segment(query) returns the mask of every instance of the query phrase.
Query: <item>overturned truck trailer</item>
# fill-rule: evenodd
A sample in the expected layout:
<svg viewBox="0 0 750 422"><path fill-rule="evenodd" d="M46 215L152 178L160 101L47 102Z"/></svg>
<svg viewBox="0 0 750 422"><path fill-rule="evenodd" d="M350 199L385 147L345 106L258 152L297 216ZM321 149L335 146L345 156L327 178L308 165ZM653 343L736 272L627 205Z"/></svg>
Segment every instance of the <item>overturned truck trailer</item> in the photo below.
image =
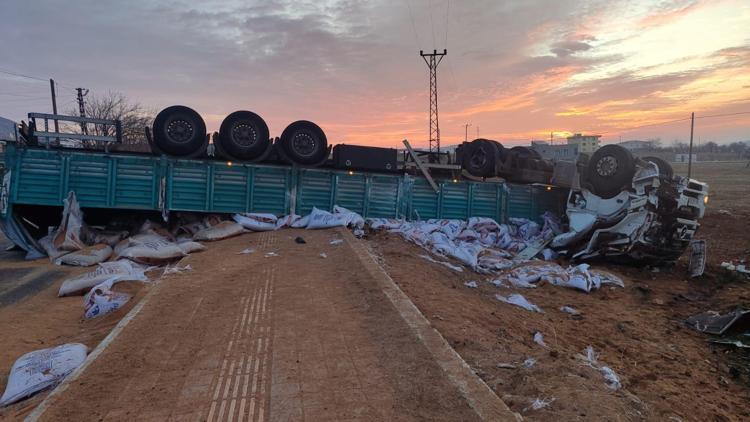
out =
<svg viewBox="0 0 750 422"><path fill-rule="evenodd" d="M267 125L260 116L246 110L228 115L211 141L200 115L185 106L174 106L161 111L147 132L152 154L116 152L120 137L94 139L106 145L98 151L66 148L53 141L68 137L84 141L88 135L37 131L35 118L68 120L86 125L87 118L29 113L30 125L19 127L5 119L7 148L0 202L0 224L10 239L34 256L39 250L36 241L59 214L43 207L60 207L68 192L75 191L82 207L94 210L134 210L160 212L165 219L174 211L213 213L257 212L306 214L313 207L330 210L337 204L366 216L424 220L433 218L464 219L475 216L504 221L513 216L537 220L548 210L563 218L569 230L550 240L552 247L572 258L581 260L604 257L642 261L669 262L679 257L697 229L707 198L707 185L674 175L668 164L657 159L636 159L619 146L604 146L590 158L582 155L577 163L549 162L525 146L506 149L497 141L479 139L462 144L454 155L430 156L429 161L415 167L397 159L396 149L340 145L329 147L323 130L312 122L298 121L287 126L280 138L270 139ZM98 121L119 128L119 122ZM422 167L432 167L432 175Z"/></svg>

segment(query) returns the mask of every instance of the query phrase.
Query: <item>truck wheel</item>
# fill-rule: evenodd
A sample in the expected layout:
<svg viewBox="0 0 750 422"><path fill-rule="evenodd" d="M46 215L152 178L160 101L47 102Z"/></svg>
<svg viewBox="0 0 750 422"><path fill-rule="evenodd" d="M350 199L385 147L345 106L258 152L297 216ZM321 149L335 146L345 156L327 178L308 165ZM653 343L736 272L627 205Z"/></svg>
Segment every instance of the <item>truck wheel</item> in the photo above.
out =
<svg viewBox="0 0 750 422"><path fill-rule="evenodd" d="M249 111L235 111L226 117L221 124L219 134L219 142L224 152L238 160L251 160L257 157L267 149L269 142L269 130L267 125L263 119L258 115Z"/></svg>
<svg viewBox="0 0 750 422"><path fill-rule="evenodd" d="M281 145L288 157L295 162L301 164L314 164L319 162L324 159L327 152L327 139L322 129L314 123L309 121L300 120L292 123L286 127L280 138Z"/></svg>
<svg viewBox="0 0 750 422"><path fill-rule="evenodd" d="M657 157L653 157L649 156L650 157L643 157L642 159L649 162L656 164L658 168L659 172L661 176L667 178L665 179L671 180L674 174L672 166L669 163L662 159Z"/></svg>
<svg viewBox="0 0 750 422"><path fill-rule="evenodd" d="M464 157L462 165L472 176L479 177L491 177L495 176L495 165L498 158L498 147L494 142L486 139L476 139L468 145L468 152Z"/></svg>
<svg viewBox="0 0 750 422"><path fill-rule="evenodd" d="M159 113L154 120L152 129L154 141L159 149L168 155L181 156L187 156L194 152L204 144L206 137L206 129L204 121L197 112L188 107L176 105L166 108Z"/></svg>
<svg viewBox="0 0 750 422"><path fill-rule="evenodd" d="M605 199L613 198L632 183L632 179L635 173L635 161L631 153L626 149L616 145L605 145L597 150L592 156L588 163L587 174L588 181L593 188L593 193Z"/></svg>

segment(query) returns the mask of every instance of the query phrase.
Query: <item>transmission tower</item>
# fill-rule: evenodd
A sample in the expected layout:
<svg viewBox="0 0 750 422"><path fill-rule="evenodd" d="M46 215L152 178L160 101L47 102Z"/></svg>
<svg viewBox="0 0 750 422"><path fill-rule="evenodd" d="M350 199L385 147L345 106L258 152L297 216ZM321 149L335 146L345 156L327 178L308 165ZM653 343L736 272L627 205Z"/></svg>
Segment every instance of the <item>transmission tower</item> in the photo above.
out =
<svg viewBox="0 0 750 422"><path fill-rule="evenodd" d="M430 70L430 104L429 127L429 151L440 153L440 133L438 115L437 79L437 67L447 53L445 48L442 53L438 53L437 50L433 50L433 53L425 53L420 49L420 55L428 66Z"/></svg>

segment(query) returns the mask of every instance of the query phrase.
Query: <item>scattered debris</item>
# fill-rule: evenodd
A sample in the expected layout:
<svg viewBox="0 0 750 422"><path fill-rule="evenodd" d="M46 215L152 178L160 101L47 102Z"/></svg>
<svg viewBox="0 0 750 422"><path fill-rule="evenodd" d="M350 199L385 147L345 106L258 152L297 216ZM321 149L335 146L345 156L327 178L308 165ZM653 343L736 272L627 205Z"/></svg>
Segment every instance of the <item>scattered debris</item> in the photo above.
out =
<svg viewBox="0 0 750 422"><path fill-rule="evenodd" d="M555 401L557 399L553 398L544 399L536 398L531 404L531 405L523 409L523 413L529 410L540 410L547 407L551 405L551 403Z"/></svg>
<svg viewBox="0 0 750 422"><path fill-rule="evenodd" d="M750 322L750 310L740 309L735 310L722 315L714 311L710 311L689 317L686 321L687 325L698 331L710 334L719 335L725 334L728 330L736 325L738 327L747 327Z"/></svg>
<svg viewBox="0 0 750 422"><path fill-rule="evenodd" d="M166 275L184 273L182 272L192 271L192 268L190 264L187 265L183 267L180 267L177 263L173 266L167 265L164 269L162 275Z"/></svg>
<svg viewBox="0 0 750 422"><path fill-rule="evenodd" d="M527 358L523 363L523 367L527 369L529 369L533 367L536 363L536 359L532 358Z"/></svg>
<svg viewBox="0 0 750 422"><path fill-rule="evenodd" d="M319 256L322 258L325 258L323 259L327 258L327 254L323 252L321 252Z"/></svg>
<svg viewBox="0 0 750 422"><path fill-rule="evenodd" d="M585 355L578 355L581 359L585 360L587 365L599 371L605 379L607 385L610 389L617 390L621 389L621 383L617 374L610 368L606 366L600 366L598 362L598 357L592 346L588 346L585 350Z"/></svg>
<svg viewBox="0 0 750 422"><path fill-rule="evenodd" d="M334 239L329 242L330 245L338 245L343 243L343 239Z"/></svg>
<svg viewBox="0 0 750 422"><path fill-rule="evenodd" d="M277 257L280 255L275 252L268 252L263 256L267 258L270 257Z"/></svg>
<svg viewBox="0 0 750 422"><path fill-rule="evenodd" d="M301 237L299 236L295 238L295 243L300 244L306 244L307 242Z"/></svg>
<svg viewBox="0 0 750 422"><path fill-rule="evenodd" d="M487 273L512 267L513 263L509 259L541 239L549 239L560 232L558 219L550 213L546 213L542 216L544 225L522 218L510 218L508 224L500 224L491 218L481 217L471 217L467 221L444 219L433 219L425 221L407 221L388 219L368 219L367 223L373 229L384 229L401 235L407 240L420 246L436 255L454 258L467 266L480 272Z"/></svg>
<svg viewBox="0 0 750 422"><path fill-rule="evenodd" d="M750 332L749 332L742 335L728 338L718 338L710 339L709 342L719 344L731 345L740 348L750 348Z"/></svg>
<svg viewBox="0 0 750 422"><path fill-rule="evenodd" d="M467 281L469 282L464 282L464 285L467 287L472 288L476 288L478 287L478 283L475 281Z"/></svg>
<svg viewBox="0 0 750 422"><path fill-rule="evenodd" d="M500 363L496 365L497 368L504 369L516 369L517 367L517 366L512 364L506 363Z"/></svg>
<svg viewBox="0 0 750 422"><path fill-rule="evenodd" d="M624 287L623 281L618 277L608 272L596 270L589 270L589 264L582 264L564 269L555 263L546 263L539 265L530 263L515 268L492 283L498 286L509 284L515 287L534 288L538 282L542 281L554 285L577 289L587 292L598 289L605 284L609 284Z"/></svg>
<svg viewBox="0 0 750 422"><path fill-rule="evenodd" d="M71 343L55 347L33 351L25 354L15 361L9 375L6 389L0 400L0 407L9 405L59 383L85 361L87 350L85 345L78 343Z"/></svg>
<svg viewBox="0 0 750 422"><path fill-rule="evenodd" d="M429 261L435 263L446 266L448 268L458 272L463 272L463 268L452 264L448 262L435 260L435 259L428 255L420 255L418 256Z"/></svg>
<svg viewBox="0 0 750 422"><path fill-rule="evenodd" d="M574 308L571 307L566 305L567 306L562 306L560 309L561 312L566 313L572 315L578 315L580 314L579 311Z"/></svg>
<svg viewBox="0 0 750 422"><path fill-rule="evenodd" d="M741 263L736 265L731 262L722 262L721 267L727 269L728 271L732 271L740 273L746 275L750 276L750 270L748 270L745 264Z"/></svg>
<svg viewBox="0 0 750 422"><path fill-rule="evenodd" d="M519 294L512 294L506 298L507 297L497 294L495 296L497 300L518 306L530 311L542 313L544 312L536 305L528 302L526 298Z"/></svg>
<svg viewBox="0 0 750 422"><path fill-rule="evenodd" d="M253 248L246 248L236 254L250 254L255 252L256 250Z"/></svg>
<svg viewBox="0 0 750 422"><path fill-rule="evenodd" d="M545 342L544 341L543 333L536 331L533 337L533 341L541 346L546 348L547 346Z"/></svg>

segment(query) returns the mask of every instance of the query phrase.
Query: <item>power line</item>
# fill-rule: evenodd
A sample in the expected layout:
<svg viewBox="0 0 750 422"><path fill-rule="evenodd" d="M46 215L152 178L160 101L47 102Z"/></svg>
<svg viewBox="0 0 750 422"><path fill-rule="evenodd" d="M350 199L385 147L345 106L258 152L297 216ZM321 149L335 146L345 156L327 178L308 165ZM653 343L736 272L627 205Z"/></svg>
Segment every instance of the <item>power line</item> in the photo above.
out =
<svg viewBox="0 0 750 422"><path fill-rule="evenodd" d="M48 82L48 79L41 78L33 76L23 74L9 71L2 69L0 69L0 73L6 74L18 77L20 77L43 82Z"/></svg>
<svg viewBox="0 0 750 422"><path fill-rule="evenodd" d="M713 118L724 117L740 115L745 115L750 114L750 111L746 111L742 112L730 113L713 115L703 116L698 116L694 117L697 119L704 118Z"/></svg>

